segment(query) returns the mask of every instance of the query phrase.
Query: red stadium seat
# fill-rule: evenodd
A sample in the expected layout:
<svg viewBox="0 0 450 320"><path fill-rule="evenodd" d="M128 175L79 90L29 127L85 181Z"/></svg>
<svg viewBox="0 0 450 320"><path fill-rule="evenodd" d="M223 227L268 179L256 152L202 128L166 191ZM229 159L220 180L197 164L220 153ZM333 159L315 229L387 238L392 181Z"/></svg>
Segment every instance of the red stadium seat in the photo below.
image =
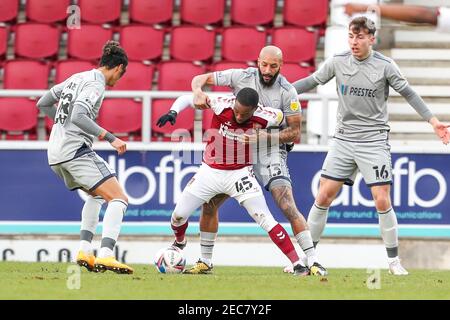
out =
<svg viewBox="0 0 450 320"><path fill-rule="evenodd" d="M325 27L328 14L328 5L329 0L317 0L313 1L309 0L285 0L284 3L283 16L283 20L285 25L293 25L303 27L314 26Z"/></svg>
<svg viewBox="0 0 450 320"><path fill-rule="evenodd" d="M149 24L158 24L171 25L172 16L173 8L174 10L173 0L130 0L129 9L130 22Z"/></svg>
<svg viewBox="0 0 450 320"><path fill-rule="evenodd" d="M211 72L220 71L231 69L245 69L249 67L249 65L243 62L239 62L221 61L222 62L218 62L211 65L210 70ZM232 90L228 87L224 86L213 86L211 87L212 91L226 91L230 92Z"/></svg>
<svg viewBox="0 0 450 320"><path fill-rule="evenodd" d="M262 48L266 45L266 32L250 27L231 27L225 29L222 34L222 57L224 60L245 62L252 61L256 61Z"/></svg>
<svg viewBox="0 0 450 320"><path fill-rule="evenodd" d="M311 74L310 70L311 71L309 67L300 65L301 64L289 63L285 63L281 68L281 74L291 83L309 76Z"/></svg>
<svg viewBox="0 0 450 320"><path fill-rule="evenodd" d="M295 63L306 62L312 65L316 64L315 63L317 33L303 29L292 27L284 27L282 28L273 29L272 39L272 43L283 51L283 56L284 62L288 63L290 62Z"/></svg>
<svg viewBox="0 0 450 320"><path fill-rule="evenodd" d="M8 31L6 27L1 27L0 25L0 59L4 59L5 55L6 56L8 41Z"/></svg>
<svg viewBox="0 0 450 320"><path fill-rule="evenodd" d="M78 4L80 8L81 12L81 19L86 22L95 24L112 23L118 23L120 20L122 1L123 0L78 0Z"/></svg>
<svg viewBox="0 0 450 320"><path fill-rule="evenodd" d="M19 9L19 0L1 0L0 3L0 22L9 22L13 23L16 21Z"/></svg>
<svg viewBox="0 0 450 320"><path fill-rule="evenodd" d="M275 14L276 4L276 0L261 0L257 1L241 0L231 0L230 16L232 24L236 24L252 26L263 25L268 26L272 26Z"/></svg>
<svg viewBox="0 0 450 320"><path fill-rule="evenodd" d="M74 74L77 73L90 70L96 68L96 64L88 61L70 60L66 60L64 61L60 61L56 64L56 68L55 83L60 83L62 82Z"/></svg>
<svg viewBox="0 0 450 320"><path fill-rule="evenodd" d="M103 47L108 40L112 39L112 30L101 26L93 25L83 25L82 29L73 29L69 30L68 35L67 47L68 55L74 58L86 60L95 60L101 58L102 52Z"/></svg>
<svg viewBox="0 0 450 320"><path fill-rule="evenodd" d="M151 60L160 61L163 52L164 38L165 33L164 30L154 28L150 26L134 25L123 27L120 32L120 42L122 46L127 53L129 60L143 61L144 60Z"/></svg>
<svg viewBox="0 0 450 320"><path fill-rule="evenodd" d="M100 126L119 137L121 139L125 138L127 140L141 140L142 114L142 103L135 101L132 99L105 99L102 104L97 121Z"/></svg>
<svg viewBox="0 0 450 320"><path fill-rule="evenodd" d="M211 61L213 57L215 49L215 31L205 29L207 28L192 26L175 27L171 33L170 50L170 55L174 60L187 61Z"/></svg>
<svg viewBox="0 0 450 320"><path fill-rule="evenodd" d="M145 64L140 62L134 62L132 61L128 64L126 72L122 78L117 82L115 86L110 89L114 90L151 90L152 86L154 71L154 66Z"/></svg>
<svg viewBox="0 0 450 320"><path fill-rule="evenodd" d="M67 17L66 11L71 2L70 0L26 0L26 7L25 11L27 19L31 21L43 23L51 23L64 21Z"/></svg>
<svg viewBox="0 0 450 320"><path fill-rule="evenodd" d="M305 66L299 65L301 64L289 63L284 63L281 69L281 74L291 83L292 83L298 80L308 77L311 73L311 67ZM300 101L302 108L302 109L306 109L308 105L308 101L302 100L304 101Z"/></svg>
<svg viewBox="0 0 450 320"><path fill-rule="evenodd" d="M50 66L46 63L35 61L14 60L5 62L4 71L4 89L48 89L48 79L50 70Z"/></svg>
<svg viewBox="0 0 450 320"><path fill-rule="evenodd" d="M37 101L25 98L0 98L0 133L1 139L12 140L36 140L37 137L36 130L38 119L38 109L36 106L36 102Z"/></svg>
<svg viewBox="0 0 450 320"><path fill-rule="evenodd" d="M164 62L159 65L159 69L158 90L190 91L192 78L196 75L205 73L205 68L188 62L171 61L167 62ZM156 122L159 117L168 112L174 100L175 99L157 99L152 102L152 126L153 140L171 141L169 136L177 129L186 129L185 134L189 133L188 140L191 140L194 121L194 108L189 108L182 112L183 116L178 117L175 126L167 125L162 128L156 127Z"/></svg>
<svg viewBox="0 0 450 320"><path fill-rule="evenodd" d="M16 26L15 39L15 55L19 57L23 57L35 59L48 58L54 58L58 55L60 31L57 27L45 24L25 23L27 24L20 24Z"/></svg>
<svg viewBox="0 0 450 320"><path fill-rule="evenodd" d="M169 141L171 136L181 132L182 137L186 135L187 141L191 141L193 132L194 126L195 109L190 107L183 110L177 118L176 124L172 126L170 123L161 128L156 125L157 120L163 115L167 113L172 105L175 99L161 99L153 101L151 110L152 118L152 140L156 140ZM177 132L174 133L175 129Z"/></svg>
<svg viewBox="0 0 450 320"><path fill-rule="evenodd" d="M185 24L204 25L222 25L223 21L225 6L225 0L181 0L180 9L180 18L181 22Z"/></svg>
<svg viewBox="0 0 450 320"><path fill-rule="evenodd" d="M193 77L197 75L205 73L205 68L188 62L169 61L161 63L158 67L159 71L158 86L158 90L188 91L191 91L191 82Z"/></svg>

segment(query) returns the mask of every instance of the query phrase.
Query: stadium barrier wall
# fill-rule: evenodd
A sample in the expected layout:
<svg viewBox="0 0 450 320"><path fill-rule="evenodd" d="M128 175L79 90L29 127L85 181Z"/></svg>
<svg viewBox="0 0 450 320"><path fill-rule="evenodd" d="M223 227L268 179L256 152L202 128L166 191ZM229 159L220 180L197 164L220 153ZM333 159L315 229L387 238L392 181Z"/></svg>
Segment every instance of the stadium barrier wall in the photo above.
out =
<svg viewBox="0 0 450 320"><path fill-rule="evenodd" d="M0 142L0 198L2 205L2 212L0 216L0 234L77 234L84 196L83 192L69 192L47 164L46 148L47 142L18 142ZM116 170L119 180L129 198L129 205L122 234L168 235L172 233L169 226L170 216L178 198L184 187L197 170L201 160L202 144L164 143L154 143L146 145L138 143L129 143L128 152L123 156L118 156L107 143L101 142L94 145L94 149ZM400 226L400 237L441 238L450 239L450 201L447 195L450 170L448 166L450 156L445 149L417 149L396 147L392 151L393 178L392 199ZM345 186L331 207L325 237L379 237L378 219L370 193L359 173L353 187ZM326 155L327 147L298 145L289 155L288 162L293 183L294 195L300 211L307 215L317 192L321 166ZM264 233L235 201L230 199L220 209L220 233L228 235L263 235ZM270 195L265 192L269 208L277 220L286 223L285 218L274 203ZM195 234L199 228L193 222L188 230L188 234ZM198 221L199 210L191 218L192 222Z"/></svg>

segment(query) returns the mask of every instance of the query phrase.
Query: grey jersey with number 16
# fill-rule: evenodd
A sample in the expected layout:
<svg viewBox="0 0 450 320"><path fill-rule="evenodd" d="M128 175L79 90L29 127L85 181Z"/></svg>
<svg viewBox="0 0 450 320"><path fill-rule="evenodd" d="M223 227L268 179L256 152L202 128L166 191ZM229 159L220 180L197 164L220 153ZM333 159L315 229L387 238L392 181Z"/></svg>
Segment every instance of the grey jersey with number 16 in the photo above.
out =
<svg viewBox="0 0 450 320"><path fill-rule="evenodd" d="M86 133L77 126L71 122L71 115L74 107L80 108L84 108L88 111L88 115L93 121L97 118L100 107L104 97L105 87L105 79L102 73L96 69L75 74L63 82L55 86L50 90L54 98L59 100L57 111L55 116L54 123L49 140L48 153L48 160L50 165L53 165L71 160L80 155L81 149L88 150L92 147L94 137Z"/></svg>
<svg viewBox="0 0 450 320"><path fill-rule="evenodd" d="M393 60L375 51L371 53L369 57L362 61L358 60L348 51L341 54L337 54L327 59L322 67L313 74L314 80L320 84L324 84L334 77L336 77L337 92L339 101L337 115L337 120L335 136L340 139L352 141L374 141L387 139L390 128L388 124L387 100L389 95L389 86L398 92L406 88L408 83Z"/></svg>

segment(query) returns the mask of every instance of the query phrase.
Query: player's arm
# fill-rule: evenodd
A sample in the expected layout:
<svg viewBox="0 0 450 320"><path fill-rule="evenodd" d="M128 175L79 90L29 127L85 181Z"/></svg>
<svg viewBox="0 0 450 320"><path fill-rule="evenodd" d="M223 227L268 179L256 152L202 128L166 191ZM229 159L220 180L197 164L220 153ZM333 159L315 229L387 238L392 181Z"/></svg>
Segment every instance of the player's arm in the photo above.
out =
<svg viewBox="0 0 450 320"><path fill-rule="evenodd" d="M162 127L168 122L170 122L172 126L173 125L177 122L176 121L177 116L181 111L190 106L194 106L194 96L192 95L182 95L176 99L168 112L162 116L157 120L157 125L158 127Z"/></svg>
<svg viewBox="0 0 450 320"><path fill-rule="evenodd" d="M437 117L433 115L421 97L408 85L403 89L399 91L399 92L416 111L423 119L431 124L436 134L441 140L444 144L448 144L450 140L450 133L448 130L448 125L441 123Z"/></svg>
<svg viewBox="0 0 450 320"><path fill-rule="evenodd" d="M293 83L293 85L297 92L299 94L307 92L313 89L319 85L323 85L332 79L335 75L335 71L334 64L335 62L334 57L329 57L331 58L326 59L319 69L310 76L299 80Z"/></svg>
<svg viewBox="0 0 450 320"><path fill-rule="evenodd" d="M299 94L310 91L311 90L318 86L319 84L312 75L311 76L304 78L293 83L293 85L297 92Z"/></svg>
<svg viewBox="0 0 450 320"><path fill-rule="evenodd" d="M280 131L279 136L279 140L280 144L288 143L292 143L296 141L296 140L300 138L301 128L301 115L299 114L297 115L292 115L286 116L286 121L287 127Z"/></svg>
<svg viewBox="0 0 450 320"><path fill-rule="evenodd" d="M377 8L380 15L384 18L401 21L415 23L425 23L435 25L437 25L438 17L438 12L437 8L432 8L420 6L391 4L393 5L370 5L350 3L345 5L345 13L350 16L356 13L362 12L366 12L369 8Z"/></svg>
<svg viewBox="0 0 450 320"><path fill-rule="evenodd" d="M301 129L301 108L296 89L294 87L290 87L289 91L285 92L283 95L283 113L287 127L279 132L278 140L280 144L287 144L288 148L291 150L295 141L300 139Z"/></svg>
<svg viewBox="0 0 450 320"><path fill-rule="evenodd" d="M193 98L193 102L195 107L201 109L205 109L209 108L209 104L210 102L208 97L202 90L203 86L208 85L215 85L214 73L205 73L207 74L198 75L194 77L191 83L191 87L194 95Z"/></svg>
<svg viewBox="0 0 450 320"><path fill-rule="evenodd" d="M99 139L108 141L117 151L119 155L125 153L126 149L126 143L116 137L105 129L99 126L95 121L90 118L88 109L84 105L79 102L75 102L72 112L71 117L71 122L82 130L86 133L99 138Z"/></svg>
<svg viewBox="0 0 450 320"><path fill-rule="evenodd" d="M55 105L59 100L62 91L65 85L65 81L53 87L40 98L37 103L37 107L46 115L52 119L55 117L57 109Z"/></svg>
<svg viewBox="0 0 450 320"><path fill-rule="evenodd" d="M440 122L436 116L434 116L421 97L417 93L408 83L405 77L402 75L394 61L387 66L386 71L386 77L390 86L405 98L406 100L416 111L423 119L431 124L436 134L439 138L444 144L448 144L450 140L450 133L448 130L448 126Z"/></svg>

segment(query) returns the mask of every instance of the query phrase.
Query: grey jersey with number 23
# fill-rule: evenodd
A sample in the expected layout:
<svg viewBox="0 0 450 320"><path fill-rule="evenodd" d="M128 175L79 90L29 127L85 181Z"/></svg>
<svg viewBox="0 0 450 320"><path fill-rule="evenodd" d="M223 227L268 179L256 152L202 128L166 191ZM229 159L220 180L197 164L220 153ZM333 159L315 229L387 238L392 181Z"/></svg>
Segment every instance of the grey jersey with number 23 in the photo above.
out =
<svg viewBox="0 0 450 320"><path fill-rule="evenodd" d="M77 126L71 122L71 116L74 106L78 108L86 108L89 117L93 120L97 118L100 107L104 97L105 87L105 79L102 73L96 69L75 74L63 82L53 87L50 91L55 99L59 99L57 111L55 116L54 123L49 140L48 153L48 160L50 165L53 165L71 160L76 157L77 153L83 146L91 148L94 137L86 133Z"/></svg>

